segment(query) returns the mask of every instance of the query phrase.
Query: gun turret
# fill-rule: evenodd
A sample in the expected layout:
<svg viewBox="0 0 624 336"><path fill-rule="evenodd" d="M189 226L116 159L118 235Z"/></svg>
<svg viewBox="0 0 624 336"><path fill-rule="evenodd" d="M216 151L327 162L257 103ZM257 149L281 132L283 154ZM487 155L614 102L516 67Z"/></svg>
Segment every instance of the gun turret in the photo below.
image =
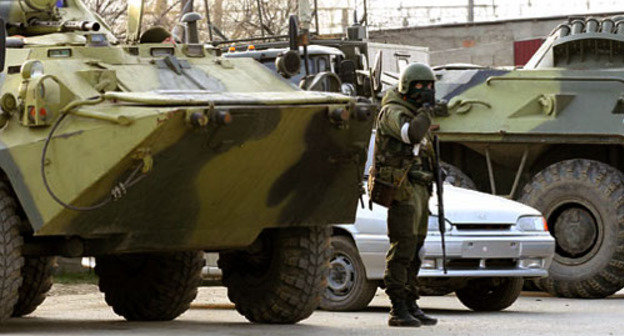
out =
<svg viewBox="0 0 624 336"><path fill-rule="evenodd" d="M30 36L44 34L63 32L91 32L98 31L102 28L101 23L94 20L82 2L68 3L64 1L52 0L0 0L0 18L4 19L9 30L9 35L19 35ZM67 18L62 17L64 12L59 11L59 8L64 8L70 12ZM66 20L70 18L81 18L82 16L83 20Z"/></svg>

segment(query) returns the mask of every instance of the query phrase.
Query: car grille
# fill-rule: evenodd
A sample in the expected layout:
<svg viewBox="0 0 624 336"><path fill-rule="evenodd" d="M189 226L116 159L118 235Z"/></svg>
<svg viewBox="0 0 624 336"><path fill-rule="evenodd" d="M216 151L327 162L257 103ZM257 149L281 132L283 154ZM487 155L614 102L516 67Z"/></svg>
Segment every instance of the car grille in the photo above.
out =
<svg viewBox="0 0 624 336"><path fill-rule="evenodd" d="M480 268L480 263L481 259L450 259L447 264L448 269L455 269L459 270L468 269L476 269ZM485 259L485 268L491 269L514 268L517 266L517 260L509 258L504 258L500 259Z"/></svg>
<svg viewBox="0 0 624 336"><path fill-rule="evenodd" d="M454 226L460 231L475 231L490 230L494 230L501 231L508 230L511 228L511 224L460 224Z"/></svg>
<svg viewBox="0 0 624 336"><path fill-rule="evenodd" d="M478 268L480 259L452 259L448 261L447 267L450 269L471 269Z"/></svg>

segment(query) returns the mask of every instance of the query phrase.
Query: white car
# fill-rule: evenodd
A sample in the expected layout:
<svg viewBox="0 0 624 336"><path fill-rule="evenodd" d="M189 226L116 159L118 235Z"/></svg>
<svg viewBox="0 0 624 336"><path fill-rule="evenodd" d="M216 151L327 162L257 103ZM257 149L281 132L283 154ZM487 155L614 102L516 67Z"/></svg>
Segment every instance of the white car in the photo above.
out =
<svg viewBox="0 0 624 336"><path fill-rule="evenodd" d="M422 266L419 275L422 295L442 295L455 291L460 301L472 310L495 311L509 307L518 297L522 289L524 279L545 277L554 253L555 243L546 226L545 220L537 210L514 201L458 187L445 183L444 194L446 229L447 275L443 271L442 253L437 214L437 199L435 195L430 200L429 232L425 243ZM372 299L378 287L382 286L386 254L389 248L386 225L387 209L375 204L372 210L359 208L355 225L335 225L332 243L334 250L328 282L328 287L322 300L321 307L328 310L357 310L366 307Z"/></svg>

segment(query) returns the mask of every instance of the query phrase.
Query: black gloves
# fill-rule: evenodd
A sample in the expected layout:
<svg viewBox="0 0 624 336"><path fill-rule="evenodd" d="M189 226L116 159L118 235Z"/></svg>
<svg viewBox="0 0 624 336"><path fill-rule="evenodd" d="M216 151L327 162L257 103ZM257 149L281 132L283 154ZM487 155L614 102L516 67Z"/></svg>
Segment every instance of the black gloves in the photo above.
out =
<svg viewBox="0 0 624 336"><path fill-rule="evenodd" d="M409 124L409 128L408 133L411 144L419 144L426 135L429 130L431 123L430 118L424 113L419 113Z"/></svg>

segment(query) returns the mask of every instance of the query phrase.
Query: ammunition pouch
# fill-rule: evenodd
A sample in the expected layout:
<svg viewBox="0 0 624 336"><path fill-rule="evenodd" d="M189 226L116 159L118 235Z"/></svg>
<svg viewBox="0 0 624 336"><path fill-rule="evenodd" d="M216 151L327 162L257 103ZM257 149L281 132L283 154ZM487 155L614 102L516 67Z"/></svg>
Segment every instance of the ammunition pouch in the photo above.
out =
<svg viewBox="0 0 624 336"><path fill-rule="evenodd" d="M386 207L390 207L393 201L399 198L405 198L404 192L406 188L402 188L408 174L409 169L402 171L398 169L390 167L381 167L378 171L375 167L371 167L369 174L368 189L369 197L372 202Z"/></svg>
<svg viewBox="0 0 624 336"><path fill-rule="evenodd" d="M374 203L381 205L385 207L390 207L395 198L398 191L398 188L392 184L377 178L370 174L368 184L369 194L370 200Z"/></svg>

